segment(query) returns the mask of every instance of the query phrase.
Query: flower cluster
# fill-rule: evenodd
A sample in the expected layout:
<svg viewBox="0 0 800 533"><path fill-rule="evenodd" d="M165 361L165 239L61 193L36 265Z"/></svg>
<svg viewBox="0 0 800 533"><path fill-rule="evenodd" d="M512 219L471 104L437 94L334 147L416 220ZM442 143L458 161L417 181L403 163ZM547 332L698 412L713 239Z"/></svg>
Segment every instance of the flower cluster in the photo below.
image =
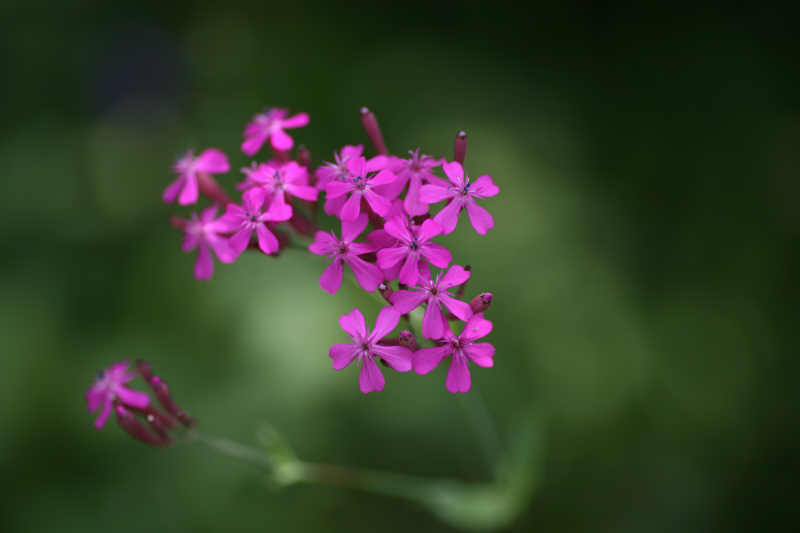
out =
<svg viewBox="0 0 800 533"><path fill-rule="evenodd" d="M469 391L471 383L467 360L484 367L493 366L493 345L476 341L490 333L493 324L483 317L491 302L491 293L481 293L469 303L461 300L472 269L454 263L452 255L439 241L456 229L463 210L477 234L484 235L494 226L494 219L479 202L500 192L488 174L471 180L465 170L466 136L462 131L456 137L453 161L421 153L419 147L404 157L389 154L374 114L365 108L361 110L362 124L377 154L367 158L363 145L346 145L314 170L308 149L300 146L292 160L293 138L284 130L307 126L310 117L303 112L292 116L285 109L273 109L256 115L245 129L241 151L252 158L269 142L271 155L242 169L242 179L235 185L241 199L232 201L211 175L229 172L228 158L220 151L211 147L195 157L191 151L174 165L177 179L165 189L163 200L184 205L196 203L201 194L213 203L188 219L172 218L173 225L184 232L183 251L198 250L194 272L197 279L209 279L214 271L213 255L222 263L232 263L247 249L276 257L296 239L313 254L327 258L329 263L318 278L320 287L332 295L339 290L347 266L359 286L368 292L379 291L387 305L379 311L373 330L368 332L363 314L357 308L339 318L341 327L351 336L353 343L332 345L329 354L337 371L356 361L361 367L359 382L362 393L382 390L386 381L375 361L399 372L429 373L447 356L451 361L445 387L452 393ZM332 231L318 229L318 202L324 195L323 212L338 219ZM412 328L412 317L421 315L421 334L429 345L423 348ZM410 328L391 337L402 317Z"/></svg>
<svg viewBox="0 0 800 533"><path fill-rule="evenodd" d="M100 411L95 421L95 427L100 430L105 424L113 410L120 426L135 439L154 446L167 446L173 441L170 432L180 425L191 427L195 422L173 401L166 383L153 373L150 364L143 361L137 361L136 371L128 371L128 361L122 361L113 364L99 373L97 378L87 392L87 407L90 412ZM141 375L162 407L163 411L154 406L148 393L129 388L126 384Z"/></svg>

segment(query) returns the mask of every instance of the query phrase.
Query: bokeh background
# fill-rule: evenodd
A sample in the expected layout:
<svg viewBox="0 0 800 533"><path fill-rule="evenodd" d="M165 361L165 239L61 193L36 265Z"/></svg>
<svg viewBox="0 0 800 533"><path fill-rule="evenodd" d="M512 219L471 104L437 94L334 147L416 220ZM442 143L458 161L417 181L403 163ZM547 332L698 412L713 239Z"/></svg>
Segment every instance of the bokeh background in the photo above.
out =
<svg viewBox="0 0 800 533"><path fill-rule="evenodd" d="M97 370L120 358L148 358L205 430L255 445L264 425L277 427L304 459L476 482L492 482L494 467L472 425L480 399L453 397L444 390L445 368L426 376L391 374L383 394L360 395L355 369L332 372L326 349L343 338L336 317L358 305L371 321L378 309L369 296L346 285L333 297L316 285L324 263L293 250L277 261L252 254L217 270L211 283L198 283L167 216L187 212L159 201L174 157L188 148L221 147L237 169L248 161L238 150L243 124L266 104L310 112L311 124L294 135L320 162L345 143L365 143L356 112L364 104L376 110L390 149L399 153L421 146L428 153L450 156L455 131L469 131L468 171L492 175L502 194L484 203L497 219L490 234L479 238L466 223L445 240L458 262L475 266L468 293L492 290L496 368L473 370L474 389L485 402L517 477L513 502L463 501L462 527L488 525L468 512L487 504L491 524L512 531L753 531L797 523L798 427L797 289L792 282L798 271L800 128L798 49L794 12L654 9L466 2L382 4L371 2L330 3L6 2L1 3L0 272L0 528L4 531L450 531L458 526L417 503L320 485L271 489L262 470L194 444L158 451L130 440L114 423L96 432L83 397ZM234 172L221 180L230 189L238 174Z"/></svg>

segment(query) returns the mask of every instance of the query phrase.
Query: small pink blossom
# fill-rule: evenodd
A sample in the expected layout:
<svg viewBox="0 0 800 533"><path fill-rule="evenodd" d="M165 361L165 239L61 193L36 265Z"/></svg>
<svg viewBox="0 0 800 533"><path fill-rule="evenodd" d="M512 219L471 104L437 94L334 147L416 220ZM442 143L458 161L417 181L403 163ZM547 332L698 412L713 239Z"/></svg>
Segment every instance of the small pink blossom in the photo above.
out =
<svg viewBox="0 0 800 533"><path fill-rule="evenodd" d="M263 188L253 188L243 194L241 206L234 204L228 204L226 212L220 220L226 227L226 231L236 231L228 241L232 259L237 258L249 245L253 232L257 234L259 248L266 254L275 253L279 248L278 240L266 224L272 220L268 213L262 212L267 193Z"/></svg>
<svg viewBox="0 0 800 533"><path fill-rule="evenodd" d="M281 164L272 162L260 165L256 171L250 173L248 177L258 186L262 187L266 191L269 202L267 213L272 221L282 221L289 220L293 214L293 209L286 199L286 194L310 201L316 201L318 194L317 189L308 185L309 179L308 170L294 161Z"/></svg>
<svg viewBox="0 0 800 533"><path fill-rule="evenodd" d="M195 203L198 198L198 173L216 174L229 172L230 168L227 158L223 152L213 147L205 150L195 158L191 150L187 152L185 156L178 160L173 169L178 174L178 178L167 187L163 194L163 200L168 203L174 202L177 197L179 205L186 205Z"/></svg>
<svg viewBox="0 0 800 533"><path fill-rule="evenodd" d="M200 217L193 213L191 220L187 221L185 229L185 236L182 246L183 251L188 252L198 248L198 254L194 271L195 277L200 280L209 280L214 268L211 252L212 249L219 260L224 263L231 263L234 259L226 238L219 234L229 232L229 226L219 218L215 218L217 210L216 204L202 210Z"/></svg>
<svg viewBox="0 0 800 533"><path fill-rule="evenodd" d="M393 183L396 177L392 171L386 168L387 160L384 156L378 156L367 161L363 156L347 160L346 166L351 176L350 181L331 181L326 186L326 194L328 198L335 199L350 193L349 197L342 206L341 211L337 214L342 221L353 221L359 216L361 207L361 198L365 199L374 212L381 216L385 216L391 208L391 201L372 189L379 186ZM374 176L368 178L367 173L378 171Z"/></svg>
<svg viewBox="0 0 800 533"><path fill-rule="evenodd" d="M309 246L309 250L316 255L327 255L331 257L332 261L319 278L319 284L323 289L332 294L338 291L341 284L343 271L343 264L347 264L352 270L361 287L368 292L373 292L383 280L383 274L378 267L363 260L358 256L375 251L370 244L353 242L364 230L368 222L366 214L361 214L354 222L342 222L341 231L342 239L338 239L333 232L329 233L318 231L315 236L314 242Z"/></svg>
<svg viewBox="0 0 800 533"><path fill-rule="evenodd" d="M395 309L401 314L405 314L416 308L424 302L428 302L426 308L422 323L422 332L425 337L431 339L439 339L444 336L448 322L443 312L442 305L461 320L467 321L472 315L470 305L454 298L447 289L466 283L470 276L470 272L458 265L453 265L444 275L440 273L431 278L429 269L426 265L420 268L420 289L400 290L393 292L391 299Z"/></svg>
<svg viewBox="0 0 800 533"><path fill-rule="evenodd" d="M366 393L383 390L386 381L375 361L375 356L379 357L395 370L401 372L406 372L411 370L413 353L407 348L399 345L387 346L377 343L397 326L400 316L392 307L383 307L376 318L375 328L368 334L364 317L358 309L354 309L348 314L341 316L339 320L342 329L349 334L353 340L353 344L337 344L330 347L329 355L333 361L332 366L336 371L347 367L355 358L361 366L359 381L361 393Z"/></svg>
<svg viewBox="0 0 800 533"><path fill-rule="evenodd" d="M415 286L419 278L419 263L423 258L436 267L443 268L448 266L452 258L450 252L441 245L431 242L432 238L442 233L442 229L434 220L426 219L421 226L412 226L406 217L399 216L388 220L384 226L385 233L398 240L396 246L379 250L377 254L377 265L385 271L402 261L403 265L399 272L398 278L400 282L409 286Z"/></svg>
<svg viewBox="0 0 800 533"><path fill-rule="evenodd" d="M444 171L452 184L448 186L443 186L432 184L420 187L420 202L430 204L451 198L451 200L433 219L442 226L444 234L452 233L456 228L460 212L465 208L471 223L477 232L482 235L486 234L495 224L490 213L476 203L476 199L494 196L499 193L499 188L493 184L491 176L483 175L473 182L465 175L462 165L456 161L443 164Z"/></svg>
<svg viewBox="0 0 800 533"><path fill-rule="evenodd" d="M248 156L252 156L258 152L268 138L273 148L280 151L288 151L293 147L294 141L284 130L302 127L309 123L309 115L305 113L300 113L287 118L288 110L275 108L254 116L251 122L247 124L243 135L245 139L241 146L241 150Z"/></svg>
<svg viewBox="0 0 800 533"><path fill-rule="evenodd" d="M327 184L333 181L346 182L352 182L353 176L347 168L347 161L360 157L363 152L363 145L346 145L338 153L334 153L334 162L326 162L316 170L317 182L317 188L322 191L326 190ZM342 195L335 198L326 195L326 200L324 206L325 214L338 216L346 200L346 196Z"/></svg>
<svg viewBox="0 0 800 533"><path fill-rule="evenodd" d="M128 361L122 361L111 365L99 374L95 382L88 390L86 394L88 410L93 413L102 407L95 421L95 426L98 430L103 427L111 412L113 402L116 400L125 405L140 409L147 407L150 402L149 396L145 393L127 388L125 384L137 377L137 372L128 372Z"/></svg>
<svg viewBox="0 0 800 533"><path fill-rule="evenodd" d="M482 367L492 367L495 349L491 344L483 342L475 343L474 341L488 335L492 329L492 323L484 319L482 313L474 315L466 324L462 332L457 337L447 328L444 339L446 343L441 346L421 349L415 352L413 362L414 371L419 374L426 374L433 370L447 355L453 356L451 362L446 381L447 390L452 393L467 393L471 386L471 378L467 362L468 358L475 364Z"/></svg>
<svg viewBox="0 0 800 533"><path fill-rule="evenodd" d="M385 193L397 196L408 183L408 188L403 203L404 211L411 216L425 215L429 209L428 205L419 200L419 191L424 181L441 186L446 186L446 182L433 174L432 169L442 164L442 160L424 154L420 155L420 148L409 152L410 158L393 158L391 168L397 176L397 180L392 184L386 187Z"/></svg>

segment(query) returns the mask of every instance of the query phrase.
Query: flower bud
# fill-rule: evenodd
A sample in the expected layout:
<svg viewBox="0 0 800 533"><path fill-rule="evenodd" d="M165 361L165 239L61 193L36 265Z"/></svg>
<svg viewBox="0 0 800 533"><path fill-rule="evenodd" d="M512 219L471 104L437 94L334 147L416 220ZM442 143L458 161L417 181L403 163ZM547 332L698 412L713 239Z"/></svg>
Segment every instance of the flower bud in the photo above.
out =
<svg viewBox="0 0 800 533"><path fill-rule="evenodd" d="M493 298L493 294L488 292L480 294L474 298L470 303L471 310L475 314L483 312L487 310L490 306Z"/></svg>
<svg viewBox="0 0 800 533"><path fill-rule="evenodd" d="M454 144L454 160L457 161L463 165L466 153L467 145L467 137L466 132L460 131L457 135Z"/></svg>
<svg viewBox="0 0 800 533"><path fill-rule="evenodd" d="M370 140L378 153L383 155L388 154L376 117L368 108L362 107L360 111L362 124Z"/></svg>
<svg viewBox="0 0 800 533"><path fill-rule="evenodd" d="M166 440L160 436L152 433L143 425L137 419L134 414L120 403L116 403L115 408L116 415L119 425L130 435L135 439L141 442L152 445L159 446L166 444Z"/></svg>

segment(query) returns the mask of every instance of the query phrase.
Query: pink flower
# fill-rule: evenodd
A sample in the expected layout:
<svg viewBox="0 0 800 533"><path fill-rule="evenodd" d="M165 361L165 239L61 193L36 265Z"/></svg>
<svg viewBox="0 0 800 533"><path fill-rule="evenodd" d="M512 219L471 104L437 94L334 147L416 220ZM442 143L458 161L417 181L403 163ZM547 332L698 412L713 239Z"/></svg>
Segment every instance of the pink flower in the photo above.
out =
<svg viewBox="0 0 800 533"><path fill-rule="evenodd" d="M467 363L468 359L479 366L484 367L492 367L495 350L491 344L483 342L475 343L474 341L487 335L491 332L492 324L479 313L474 315L466 324L460 335L456 336L447 328L445 332L446 344L431 348L424 348L415 352L413 362L414 371L419 374L427 374L437 366L445 356L451 355L452 359L446 381L447 390L452 393L464 393L469 391L471 384L471 379Z"/></svg>
<svg viewBox="0 0 800 533"><path fill-rule="evenodd" d="M254 116L251 122L247 124L243 135L245 139L241 146L241 150L248 156L252 156L259 151L268 138L273 148L280 151L289 151L294 145L293 139L283 130L303 127L309 123L309 114L301 113L287 118L288 110L275 108Z"/></svg>
<svg viewBox="0 0 800 533"><path fill-rule="evenodd" d="M128 372L128 361L122 361L113 364L99 373L98 377L94 383L88 390L86 394L88 410L92 412L97 411L102 405L102 409L96 419L94 426L98 429L102 428L111 413L113 402L116 400L125 405L140 409L147 407L150 402L149 396L145 393L127 388L124 385L132 380L137 376L136 372Z"/></svg>
<svg viewBox="0 0 800 533"><path fill-rule="evenodd" d="M374 359L377 355L397 372L408 372L412 366L412 352L406 347L397 345L389 346L379 345L379 341L393 330L397 326L400 316L392 307L384 307L380 311L376 320L375 327L371 333L367 332L363 315L358 309L354 309L348 314L341 316L339 320L342 329L352 336L353 344L337 344L330 347L329 356L333 359L332 367L336 370L340 370L346 367L355 359L362 365L359 380L361 393L384 390L385 380Z"/></svg>
<svg viewBox="0 0 800 533"><path fill-rule="evenodd" d="M401 290L393 292L391 300L399 314L406 314L424 302L428 302L422 322L422 332L425 337L431 339L439 339L444 336L448 322L443 314L442 305L463 321L467 321L472 315L470 305L454 298L447 289L463 284L469 279L471 273L458 265L453 265L442 277L440 272L432 280L428 267L420 267L420 290Z"/></svg>
<svg viewBox="0 0 800 533"><path fill-rule="evenodd" d="M398 246L380 249L377 254L377 264L381 269L386 270L390 269L401 261L404 261L398 278L401 283L411 286L416 285L419 277L419 261L423 258L431 264L440 268L444 268L448 266L452 258L450 252L441 245L431 242L432 238L442 233L442 228L431 219L425 220L421 226L412 226L406 217L397 216L387 221L384 227L386 233L398 240Z"/></svg>
<svg viewBox="0 0 800 533"><path fill-rule="evenodd" d="M322 288L332 294L338 290L342 282L343 264L347 264L352 270L361 287L372 293L383 280L383 275L379 267L365 261L358 256L374 251L373 247L366 243L357 243L353 242L364 230L368 222L366 214L361 214L354 222L342 222L341 240L333 233L317 232L313 243L309 246L309 250L316 255L329 255L333 260L320 277L319 282Z"/></svg>
<svg viewBox="0 0 800 533"><path fill-rule="evenodd" d="M394 158L392 169L397 176L396 182L386 187L386 193L397 195L408 182L408 189L403 204L405 212L409 215L416 216L426 214L429 209L427 204L420 202L419 197L419 191L424 181L441 186L446 186L446 182L433 174L432 169L442 164L442 160L436 159L429 155L420 155L419 148L414 151L409 151L410 156L408 159Z"/></svg>
<svg viewBox="0 0 800 533"><path fill-rule="evenodd" d="M363 151L363 145L345 145L339 153L334 153L334 162L326 162L316 170L317 188L325 192L327 184L333 181L346 182L352 181L353 177L347 168L347 161L361 156ZM338 216L346 200L344 195L333 198L326 195L326 200L324 206L325 214Z"/></svg>
<svg viewBox="0 0 800 533"><path fill-rule="evenodd" d="M215 204L202 211L200 217L193 213L185 228L185 237L181 249L186 252L199 249L194 271L195 277L200 280L209 280L214 269L211 253L212 249L219 260L224 263L231 263L234 259L226 238L219 234L230 231L228 225L219 218L215 219L217 208Z"/></svg>
<svg viewBox="0 0 800 533"><path fill-rule="evenodd" d="M499 193L499 188L493 184L491 177L487 175L481 175L473 184L464 173L462 165L456 161L443 164L444 171L452 185L445 187L437 185L423 185L420 189L420 202L430 204L451 198L452 200L433 219L442 226L444 234L449 234L455 230L461 210L466 209L471 223L477 232L482 235L486 234L495 224L490 213L476 203L476 199L494 196Z"/></svg>
<svg viewBox="0 0 800 533"><path fill-rule="evenodd" d="M360 213L361 199L365 199L374 212L381 216L385 216L391 208L391 202L373 189L378 186L393 183L396 177L393 172L385 167L387 160L384 156L378 156L367 161L364 157L357 157L347 161L346 166L352 177L350 181L331 181L326 186L327 197L334 199L342 196L351 193L338 214L339 218L344 221L354 221ZM375 175L369 178L366 173L376 171L381 170Z"/></svg>
<svg viewBox="0 0 800 533"><path fill-rule="evenodd" d="M309 177L307 169L293 161L284 164L272 163L260 165L257 172L251 172L248 177L262 187L268 194L270 203L267 213L272 221L284 221L292 218L293 210L291 204L287 203L285 195L288 194L309 201L316 201L318 194L317 189L308 185Z"/></svg>
<svg viewBox="0 0 800 533"><path fill-rule="evenodd" d="M177 196L179 205L194 204L198 198L198 173L205 173L212 174L228 172L230 168L227 158L223 152L214 148L209 148L195 158L191 150L172 167L179 177L167 187L163 194L163 200L168 203L174 202Z"/></svg>
<svg viewBox="0 0 800 533"><path fill-rule="evenodd" d="M268 227L266 223L272 220L268 213L263 212L263 207L267 193L263 188L253 188L243 193L242 205L228 204L226 212L221 219L227 230L236 232L228 241L232 259L237 258L249 245L253 232L256 232L259 247L266 255L276 252L279 247L278 240Z"/></svg>

